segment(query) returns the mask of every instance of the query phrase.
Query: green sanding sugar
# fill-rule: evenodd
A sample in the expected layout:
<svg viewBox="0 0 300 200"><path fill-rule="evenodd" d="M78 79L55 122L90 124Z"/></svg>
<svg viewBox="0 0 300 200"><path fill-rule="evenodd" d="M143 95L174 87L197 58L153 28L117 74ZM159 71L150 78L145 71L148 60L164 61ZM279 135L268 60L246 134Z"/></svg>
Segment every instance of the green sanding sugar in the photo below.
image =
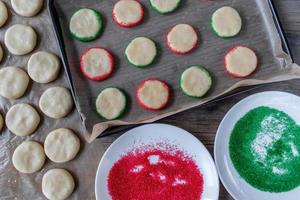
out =
<svg viewBox="0 0 300 200"><path fill-rule="evenodd" d="M230 157L235 168L242 178L252 186L263 191L272 192L276 193L289 191L300 185L300 128L290 116L285 113L275 109L267 107L259 107L250 111L237 122L230 137L229 146Z"/></svg>

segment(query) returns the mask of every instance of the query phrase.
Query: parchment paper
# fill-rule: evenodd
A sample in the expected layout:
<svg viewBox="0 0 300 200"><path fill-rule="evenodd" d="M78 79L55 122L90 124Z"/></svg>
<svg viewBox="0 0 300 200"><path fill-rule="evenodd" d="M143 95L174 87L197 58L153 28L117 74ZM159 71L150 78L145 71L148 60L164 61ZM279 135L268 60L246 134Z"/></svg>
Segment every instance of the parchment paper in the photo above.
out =
<svg viewBox="0 0 300 200"><path fill-rule="evenodd" d="M151 122L202 104L228 92L238 87L285 80L295 78L300 75L298 66L292 64L290 57L282 51L280 38L275 26L267 0L222 0L217 1L197 0L184 0L181 7L173 14L165 16L159 15L151 9L148 0L141 0L145 8L145 19L141 26L129 29L118 27L111 18L111 12L115 1L83 0L77 0L72 3L68 0L60 0L55 2L63 31L63 35L76 94L78 101L80 114L90 142L108 128L114 126ZM116 69L112 77L104 81L98 82L88 80L81 73L79 67L79 58L84 49L93 46L102 46L112 51L117 61ZM71 17L74 12L83 7L93 8L101 12L105 19L106 25L103 35L98 39L92 42L85 43L74 40L70 35L67 28ZM171 104L166 110L152 112L143 110L136 104L134 96L138 83L150 77L155 77L165 81L171 86L172 94ZM99 117L94 109L94 102L96 97L102 89L110 86L116 86L125 90L131 99L128 111L124 117L116 121L105 121ZM259 59L259 67L255 74L247 79L233 78L225 73L223 58L226 52L235 45L245 45L255 50ZM184 96L179 88L178 81L181 71L194 64L203 65L212 73L214 80L214 86L209 94L205 98L198 100ZM222 39L215 36L210 29L210 17L215 10L225 5L232 6L240 12L243 22L243 28L239 36L231 39ZM174 54L165 46L165 37L169 29L179 23L188 23L195 27L200 37L199 47L192 53L184 56ZM145 36L154 40L158 46L159 54L157 61L148 68L140 69L133 67L126 61L124 51L130 40L138 36Z"/></svg>

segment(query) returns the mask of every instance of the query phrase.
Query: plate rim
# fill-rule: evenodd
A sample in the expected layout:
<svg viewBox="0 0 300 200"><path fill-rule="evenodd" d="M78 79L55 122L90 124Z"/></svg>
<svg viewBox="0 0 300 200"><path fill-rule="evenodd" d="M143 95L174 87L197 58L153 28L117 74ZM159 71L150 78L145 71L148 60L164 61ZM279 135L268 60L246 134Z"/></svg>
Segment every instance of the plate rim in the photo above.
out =
<svg viewBox="0 0 300 200"><path fill-rule="evenodd" d="M135 127L129 130L124 133L119 137L112 143L110 145L106 150L102 156L102 157L99 162L98 165L95 178L95 194L96 200L100 200L100 198L98 195L99 192L97 192L98 190L97 184L99 181L98 182L100 172L100 168L101 164L106 156L110 150L114 147L115 143L130 134L132 134L133 130L143 127L152 126L166 126L175 128L180 130L188 134L201 146L202 146L206 154L210 155L209 156L210 161L213 163L213 167L216 174L216 184L217 182L216 188L217 190L216 195L216 199L219 199L220 193L220 180L218 171L216 165L216 163L212 155L208 150L204 144L199 139L189 132L184 129L173 125L161 123L148 123L150 124L146 124L139 126Z"/></svg>

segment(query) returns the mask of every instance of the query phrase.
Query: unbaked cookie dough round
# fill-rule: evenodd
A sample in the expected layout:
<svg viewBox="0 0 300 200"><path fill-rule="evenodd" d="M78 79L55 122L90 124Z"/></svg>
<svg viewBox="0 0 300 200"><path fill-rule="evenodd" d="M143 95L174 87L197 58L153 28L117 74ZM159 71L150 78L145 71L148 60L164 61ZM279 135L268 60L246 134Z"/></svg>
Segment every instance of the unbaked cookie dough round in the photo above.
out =
<svg viewBox="0 0 300 200"><path fill-rule="evenodd" d="M191 97L199 98L203 96L208 92L212 85L212 79L209 73L204 67L198 66L191 66L183 72L180 78L180 86L184 94Z"/></svg>
<svg viewBox="0 0 300 200"><path fill-rule="evenodd" d="M5 24L8 18L8 11L6 6L4 2L0 1L0 28Z"/></svg>
<svg viewBox="0 0 300 200"><path fill-rule="evenodd" d="M219 37L228 38L236 36L240 31L242 27L242 20L239 14L235 9L231 7L226 6L221 8L220 8L213 13L211 20L211 26L213 30Z"/></svg>
<svg viewBox="0 0 300 200"><path fill-rule="evenodd" d="M0 64L3 58L3 53L4 55L3 50L3 49L1 45L0 43Z"/></svg>
<svg viewBox="0 0 300 200"><path fill-rule="evenodd" d="M73 37L78 40L83 42L87 42L96 39L101 33L103 29L103 24L101 14L97 11L92 9L86 8L82 8L75 12L71 18L69 26L70 31Z"/></svg>
<svg viewBox="0 0 300 200"><path fill-rule="evenodd" d="M198 36L195 30L191 25L185 24L179 24L175 26L168 32L166 40L167 44L167 45L174 53L181 54L186 54L190 52L195 48L196 48L198 41Z"/></svg>
<svg viewBox="0 0 300 200"><path fill-rule="evenodd" d="M12 157L12 161L15 168L22 173L33 173L39 171L43 166L45 162L46 158L42 145L37 142L33 141L25 141L19 145L15 150Z"/></svg>
<svg viewBox="0 0 300 200"><path fill-rule="evenodd" d="M75 185L74 180L72 176L67 170L63 169L51 169L45 173L42 179L42 191L43 193L48 199L53 200L63 200L70 196L72 193L74 189Z"/></svg>
<svg viewBox="0 0 300 200"><path fill-rule="evenodd" d="M28 62L28 73L31 79L39 83L48 83L53 81L57 78L60 68L60 63L57 57L53 54L47 52L41 51L38 52L33 54L30 58Z"/></svg>
<svg viewBox="0 0 300 200"><path fill-rule="evenodd" d="M180 3L181 0L150 0L151 7L156 11L161 14L165 14L170 13L177 9L179 7Z"/></svg>
<svg viewBox="0 0 300 200"><path fill-rule="evenodd" d="M40 98L39 102L39 106L42 112L49 117L57 119L60 118L65 117L71 110L73 106L73 101L70 93L66 88L62 87L53 87L48 89L44 92Z"/></svg>
<svg viewBox="0 0 300 200"><path fill-rule="evenodd" d="M226 54L225 59L225 65L227 72L231 75L235 77L241 78L246 77L252 74L256 69L258 64L258 60L256 55L254 51L247 47L243 46L237 46L233 48Z"/></svg>
<svg viewBox="0 0 300 200"><path fill-rule="evenodd" d="M113 12L113 18L116 22L119 25L123 27L132 27L137 25L140 24L143 19L144 15L144 12L143 7L140 2L139 2L135 0L120 0L114 5Z"/></svg>
<svg viewBox="0 0 300 200"><path fill-rule="evenodd" d="M138 89L136 93L136 96L138 104L143 108L147 110L158 110L162 109L166 107L170 97L170 91L168 86L165 82L155 79L150 78L146 80L139 84Z"/></svg>
<svg viewBox="0 0 300 200"><path fill-rule="evenodd" d="M137 67L145 67L150 65L154 60L157 54L157 51L156 46L154 42L148 38L144 37L137 37L130 42L125 51L125 55L126 55L128 61L133 65Z"/></svg>
<svg viewBox="0 0 300 200"><path fill-rule="evenodd" d="M112 74L114 66L114 59L112 54L108 50L101 47L92 47L85 50L80 59L80 67L82 72L88 79L96 81L100 81L105 79L109 77Z"/></svg>
<svg viewBox="0 0 300 200"><path fill-rule="evenodd" d="M7 126L9 130L13 133L18 136L24 136L32 134L37 128L40 122L40 117L38 113L32 106L28 104L21 103L15 105L10 108L6 115L5 120Z"/></svg>
<svg viewBox="0 0 300 200"><path fill-rule="evenodd" d="M124 92L117 88L107 88L103 90L102 90L98 96L96 100L96 109L99 115L106 119L111 120L116 119L122 116L124 113L126 109L127 100L125 95Z"/></svg>
<svg viewBox="0 0 300 200"><path fill-rule="evenodd" d="M80 148L80 142L77 136L71 130L64 128L59 128L49 133L46 138L44 144L45 153L50 160L57 163L61 163L69 161L73 159L77 154Z"/></svg>
<svg viewBox="0 0 300 200"><path fill-rule="evenodd" d="M43 5L43 0L11 0L11 3L13 8L16 13L22 16L27 17L31 17L36 15L41 9Z"/></svg>
<svg viewBox="0 0 300 200"><path fill-rule="evenodd" d="M2 116L0 112L0 133L2 130L4 125L4 121Z"/></svg>
<svg viewBox="0 0 300 200"><path fill-rule="evenodd" d="M33 28L27 25L17 24L16 24L7 29L6 33L5 31L5 36L4 41L7 48L12 54L17 55L24 55L29 53L35 48L37 41L37 37L36 33Z"/></svg>
<svg viewBox="0 0 300 200"><path fill-rule="evenodd" d="M29 83L29 78L26 72L21 69L21 68L13 66L8 66L10 67L5 67L1 69L0 70L0 95L6 98L11 99L15 99L19 98L24 95Z"/></svg>

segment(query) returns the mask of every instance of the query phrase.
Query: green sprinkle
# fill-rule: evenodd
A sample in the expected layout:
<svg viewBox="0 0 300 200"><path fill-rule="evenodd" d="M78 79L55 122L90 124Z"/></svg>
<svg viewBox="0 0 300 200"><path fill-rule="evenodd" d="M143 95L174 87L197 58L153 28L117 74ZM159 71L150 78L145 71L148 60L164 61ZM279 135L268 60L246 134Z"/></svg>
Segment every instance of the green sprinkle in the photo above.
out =
<svg viewBox="0 0 300 200"><path fill-rule="evenodd" d="M299 186L300 184L300 128L292 118L285 113L275 109L267 107L259 107L250 111L236 123L230 137L229 146L230 158L236 170L243 179L251 185L259 190L276 193L289 191Z"/></svg>

